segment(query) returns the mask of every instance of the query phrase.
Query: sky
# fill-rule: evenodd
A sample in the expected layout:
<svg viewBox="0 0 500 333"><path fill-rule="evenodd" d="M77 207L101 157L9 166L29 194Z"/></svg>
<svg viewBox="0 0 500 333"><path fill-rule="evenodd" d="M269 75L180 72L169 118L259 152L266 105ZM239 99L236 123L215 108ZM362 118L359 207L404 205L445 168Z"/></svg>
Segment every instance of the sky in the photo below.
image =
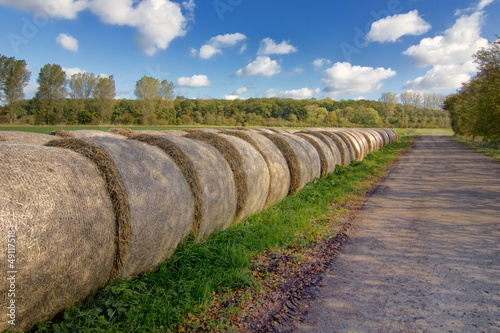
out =
<svg viewBox="0 0 500 333"><path fill-rule="evenodd" d="M245 99L255 97L358 99L378 100L383 92L413 91L446 94L453 93L477 72L472 55L499 35L500 0L463 1L459 0L334 0L176 0L0 0L0 54L25 60L32 74L30 83L25 90L26 98L33 97L38 87L36 80L41 67L48 63L61 65L68 77L77 72L87 72L103 76L114 75L118 98L134 99L135 82L144 76L175 82L175 94L191 98Z"/></svg>

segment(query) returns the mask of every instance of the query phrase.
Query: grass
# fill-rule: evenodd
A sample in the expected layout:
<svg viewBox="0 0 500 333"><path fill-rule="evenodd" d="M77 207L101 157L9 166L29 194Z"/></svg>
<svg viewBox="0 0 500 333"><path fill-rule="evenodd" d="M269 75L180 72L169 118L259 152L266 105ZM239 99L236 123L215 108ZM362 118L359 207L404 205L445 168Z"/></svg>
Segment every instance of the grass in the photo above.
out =
<svg viewBox="0 0 500 333"><path fill-rule="evenodd" d="M249 266L253 257L267 250L284 248L298 242L310 244L328 229L323 217L332 211L332 202L340 200L362 190L362 182L370 182L384 174L386 168L394 162L398 153L409 147L413 137L407 135L399 141L367 156L363 162L355 162L348 167L338 167L336 171L327 177L309 184L296 195L287 197L280 203L251 216L245 220L200 242L189 239L183 242L172 256L155 272L131 281L115 281L96 293L81 305L69 308L61 315L52 321L38 324L31 332L160 332L171 331L183 322L187 315L195 316L202 313L209 304L215 292L252 286L252 276L249 271Z"/></svg>
<svg viewBox="0 0 500 333"><path fill-rule="evenodd" d="M450 138L478 152L491 157L500 162L500 149L496 148L483 144L474 141L461 138L454 136Z"/></svg>
<svg viewBox="0 0 500 333"><path fill-rule="evenodd" d="M441 128L433 129L422 129L402 128L399 128L394 130L401 136L408 135L433 134L439 134L452 135L454 130L450 129L439 129Z"/></svg>

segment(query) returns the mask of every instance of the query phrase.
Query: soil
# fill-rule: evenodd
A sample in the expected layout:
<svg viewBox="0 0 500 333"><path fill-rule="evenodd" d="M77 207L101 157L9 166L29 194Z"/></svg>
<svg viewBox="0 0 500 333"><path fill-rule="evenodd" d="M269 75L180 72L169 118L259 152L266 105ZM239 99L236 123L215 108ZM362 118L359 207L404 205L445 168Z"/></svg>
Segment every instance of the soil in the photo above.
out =
<svg viewBox="0 0 500 333"><path fill-rule="evenodd" d="M286 331L297 332L500 332L500 164L442 136L423 135L418 138L412 151L403 157L388 177L369 198L356 221L347 233L349 237L319 282L309 288L309 294L315 295L314 300L300 302L296 307L293 323L288 323ZM265 331L283 331L279 327L270 328Z"/></svg>

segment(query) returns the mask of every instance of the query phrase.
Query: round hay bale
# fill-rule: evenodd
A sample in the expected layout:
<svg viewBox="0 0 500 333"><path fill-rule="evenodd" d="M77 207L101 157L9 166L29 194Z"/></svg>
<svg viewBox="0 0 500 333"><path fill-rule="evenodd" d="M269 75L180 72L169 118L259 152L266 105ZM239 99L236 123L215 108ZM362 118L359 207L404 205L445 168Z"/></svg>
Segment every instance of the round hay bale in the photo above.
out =
<svg viewBox="0 0 500 333"><path fill-rule="evenodd" d="M381 137L383 142L382 146L388 145L390 142L390 138L387 132L384 131L380 129L374 129L375 132Z"/></svg>
<svg viewBox="0 0 500 333"><path fill-rule="evenodd" d="M72 137L81 138L105 137L120 139L125 139L125 137L124 136L108 132L97 130L75 130L70 132L74 136Z"/></svg>
<svg viewBox="0 0 500 333"><path fill-rule="evenodd" d="M177 136L181 137L186 135L188 133L182 130L162 130L160 135L164 135Z"/></svg>
<svg viewBox="0 0 500 333"><path fill-rule="evenodd" d="M354 130L349 130L351 131L346 131L345 134L346 134L352 138L355 146L358 150L357 155L357 160L361 162L368 153L368 144L366 140L361 134Z"/></svg>
<svg viewBox="0 0 500 333"><path fill-rule="evenodd" d="M326 131L321 131L320 133L331 139L335 144L339 151L341 156L341 165L346 166L348 166L351 162L352 161L351 156L349 149L349 148L341 137L336 134L337 133Z"/></svg>
<svg viewBox="0 0 500 333"><path fill-rule="evenodd" d="M172 159L159 148L137 141L98 137L88 139L107 151L112 157L124 182L130 207L131 219L131 241L127 259L120 273L120 278L127 279L135 277L141 273L153 271L157 266L173 253L179 242L185 238L190 230L193 217L193 209L194 205L189 186L181 171Z"/></svg>
<svg viewBox="0 0 500 333"><path fill-rule="evenodd" d="M47 143L46 146L67 149L76 152L85 157L95 164L104 180L113 206L115 226L115 232L116 254L114 258L114 266L111 275L112 280L116 279L120 273L127 260L131 239L131 218L130 207L126 189L119 171L110 154L104 149L98 145L86 139L72 138L55 139Z"/></svg>
<svg viewBox="0 0 500 333"><path fill-rule="evenodd" d="M127 138L133 136L134 134L134 133L131 129L127 128L113 128L109 130L110 133L117 134Z"/></svg>
<svg viewBox="0 0 500 333"><path fill-rule="evenodd" d="M292 134L287 134L283 133L282 135L289 137L294 140L298 142L304 149L308 154L311 167L311 176L310 181L321 177L321 160L318 152L315 147L306 140L299 136Z"/></svg>
<svg viewBox="0 0 500 333"><path fill-rule="evenodd" d="M311 179L312 171L312 167L309 156L303 147L296 141L286 136L266 131L257 131L259 132L274 143L286 159L290 174L290 187L289 194L297 194Z"/></svg>
<svg viewBox="0 0 500 333"><path fill-rule="evenodd" d="M66 138L69 138L74 137L72 133L70 131L64 130L55 130L51 132L50 135Z"/></svg>
<svg viewBox="0 0 500 333"><path fill-rule="evenodd" d="M240 220L252 213L259 211L264 207L269 189L269 171L264 159L255 148L245 141L235 137L222 134L216 134L210 131L200 131L194 130L188 133L186 137L204 142L210 144L220 152L228 162L234 175L238 200L235 221Z"/></svg>
<svg viewBox="0 0 500 333"><path fill-rule="evenodd" d="M2 143L3 142L8 143L29 144L34 145L43 145L48 142L54 139L54 137L50 135L38 133L29 132L15 131L0 131L0 134L3 139Z"/></svg>
<svg viewBox="0 0 500 333"><path fill-rule="evenodd" d="M264 136L256 132L241 130L230 130L222 132L225 134L235 136L246 141L254 147L263 157L267 164L270 176L270 181L269 192L266 201L266 206L276 204L286 197L289 192L290 186L290 171L289 171L286 159L273 142Z"/></svg>
<svg viewBox="0 0 500 333"><path fill-rule="evenodd" d="M235 182L229 165L220 152L208 144L183 137L173 136L162 136L140 135L130 138L156 146L168 154L176 163L186 178L190 188L194 203L194 215L192 221L191 233L198 239L209 235L217 230L227 228L235 218L237 201Z"/></svg>
<svg viewBox="0 0 500 333"><path fill-rule="evenodd" d="M95 166L85 158L74 152L41 146L14 144L1 144L0 149L0 233L4 242L0 256L0 269L2 273L0 284L0 301L3 305L0 329L28 330L37 322L49 320L68 307L83 301L99 288L104 287L110 279L115 257L115 228L112 205L104 182ZM16 326L9 325L6 310L9 300L7 292L10 288L9 271L15 271L15 284ZM14 239L15 251L11 248L16 260L8 263L8 239Z"/></svg>
<svg viewBox="0 0 500 333"><path fill-rule="evenodd" d="M326 177L327 175L335 170L336 162L335 158L331 150L326 143L325 143L319 138L313 135L306 133L298 132L294 134L302 138L314 146L320 158L321 168L321 176Z"/></svg>
<svg viewBox="0 0 500 333"><path fill-rule="evenodd" d="M350 155L350 160L352 161L356 161L358 157L359 149L356 149L353 142L353 139L344 134L346 133L344 132L338 131L334 133L345 143L348 148L348 151Z"/></svg>
<svg viewBox="0 0 500 333"><path fill-rule="evenodd" d="M377 150L381 149L384 145L384 143L383 136L378 132L374 129L369 129L368 131L375 140L376 143L375 150Z"/></svg>
<svg viewBox="0 0 500 333"><path fill-rule="evenodd" d="M333 140L329 137L323 134L318 130L312 130L303 132L314 136L318 138L324 142L328 147L334 158L335 163L335 167L337 165L342 165L342 156L339 149Z"/></svg>

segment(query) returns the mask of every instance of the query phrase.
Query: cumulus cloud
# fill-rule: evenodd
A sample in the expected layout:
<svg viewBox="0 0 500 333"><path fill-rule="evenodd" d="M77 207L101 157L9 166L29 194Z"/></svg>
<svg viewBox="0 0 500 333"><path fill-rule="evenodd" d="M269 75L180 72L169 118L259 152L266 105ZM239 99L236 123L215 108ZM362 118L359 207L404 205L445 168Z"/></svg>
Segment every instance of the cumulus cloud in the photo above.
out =
<svg viewBox="0 0 500 333"><path fill-rule="evenodd" d="M193 55L199 54L200 58L205 59L211 59L214 55L223 53L222 49L232 47L237 45L247 39L246 35L239 33L234 33L232 34L219 35L212 38L204 45L200 48L199 53L196 49L192 49L191 52ZM246 45L243 45L240 50L241 53L246 49Z"/></svg>
<svg viewBox="0 0 500 333"><path fill-rule="evenodd" d="M402 53L410 57L417 66L422 67L433 65L444 65L462 63L470 60L475 52L480 48L488 46L488 41L480 37L481 27L483 16L483 12L477 12L471 15L460 17L453 26L445 31L443 35L437 36L433 38L423 38L418 45L413 45Z"/></svg>
<svg viewBox="0 0 500 333"><path fill-rule="evenodd" d="M367 35L367 41L372 42L378 42L382 43L387 42L396 42L401 37L407 35L421 35L427 32L432 26L420 17L417 10L415 10L405 14L401 14L387 17L373 23L369 32Z"/></svg>
<svg viewBox="0 0 500 333"><path fill-rule="evenodd" d="M223 98L227 100L232 100L239 99L242 97L240 96L244 94L250 90L246 87L241 87L236 90L228 94L223 96Z"/></svg>
<svg viewBox="0 0 500 333"><path fill-rule="evenodd" d="M317 88L315 89L311 89L306 87L301 89L293 90L268 89L266 92L266 97L270 98L273 97L287 98L300 99L308 99L313 98L313 97L321 92L321 89Z"/></svg>
<svg viewBox="0 0 500 333"><path fill-rule="evenodd" d="M298 48L290 44L289 45L289 41L283 41L279 44L270 38L266 38L261 41L259 49L257 53L259 55L270 55L274 54L279 55L294 53L298 51Z"/></svg>
<svg viewBox="0 0 500 333"><path fill-rule="evenodd" d="M194 75L191 77L181 77L177 79L176 85L180 87L198 88L205 87L210 87L212 86L212 82L208 79L207 75Z"/></svg>
<svg viewBox="0 0 500 333"><path fill-rule="evenodd" d="M70 51L74 52L78 52L78 44L79 46L78 40L73 37L70 35L62 33L60 33L56 39L56 42L63 48Z"/></svg>
<svg viewBox="0 0 500 333"><path fill-rule="evenodd" d="M476 66L472 61L462 64L440 65L435 66L424 75L413 80L407 81L403 88L404 90L421 91L427 91L459 88L463 82L470 80L471 76L467 74L477 70Z"/></svg>
<svg viewBox="0 0 500 333"><path fill-rule="evenodd" d="M267 77L271 77L281 72L281 67L277 61L272 60L268 57L262 56L258 56L256 60L249 64L244 68L237 71L235 75L242 77L254 76Z"/></svg>
<svg viewBox="0 0 500 333"><path fill-rule="evenodd" d="M0 5L15 8L20 10L40 13L52 18L73 19L77 18L79 12L88 9L104 23L114 25L128 26L137 29L138 35L136 40L138 45L147 55L151 56L160 50L166 50L172 40L185 35L188 22L192 19L194 8L194 2L190 0L183 3L183 7L187 12L187 17L183 14L181 4L167 0L143 0L139 2L131 0L34 0L20 0L14 1L0 0Z"/></svg>
<svg viewBox="0 0 500 333"><path fill-rule="evenodd" d="M331 61L329 59L321 58L322 59L317 59L313 61L313 65L315 69L315 70L319 70L323 68L323 67L331 64Z"/></svg>
<svg viewBox="0 0 500 333"><path fill-rule="evenodd" d="M84 70L83 70L77 67L71 68L66 68L62 67L62 69L66 74L67 79L70 79L73 74L81 73L85 73L88 71Z"/></svg>
<svg viewBox="0 0 500 333"><path fill-rule="evenodd" d="M381 88L383 80L395 76L396 72L391 69L354 66L347 62L338 62L324 72L321 79L325 87L324 90L330 96L357 94L371 93L375 92Z"/></svg>

